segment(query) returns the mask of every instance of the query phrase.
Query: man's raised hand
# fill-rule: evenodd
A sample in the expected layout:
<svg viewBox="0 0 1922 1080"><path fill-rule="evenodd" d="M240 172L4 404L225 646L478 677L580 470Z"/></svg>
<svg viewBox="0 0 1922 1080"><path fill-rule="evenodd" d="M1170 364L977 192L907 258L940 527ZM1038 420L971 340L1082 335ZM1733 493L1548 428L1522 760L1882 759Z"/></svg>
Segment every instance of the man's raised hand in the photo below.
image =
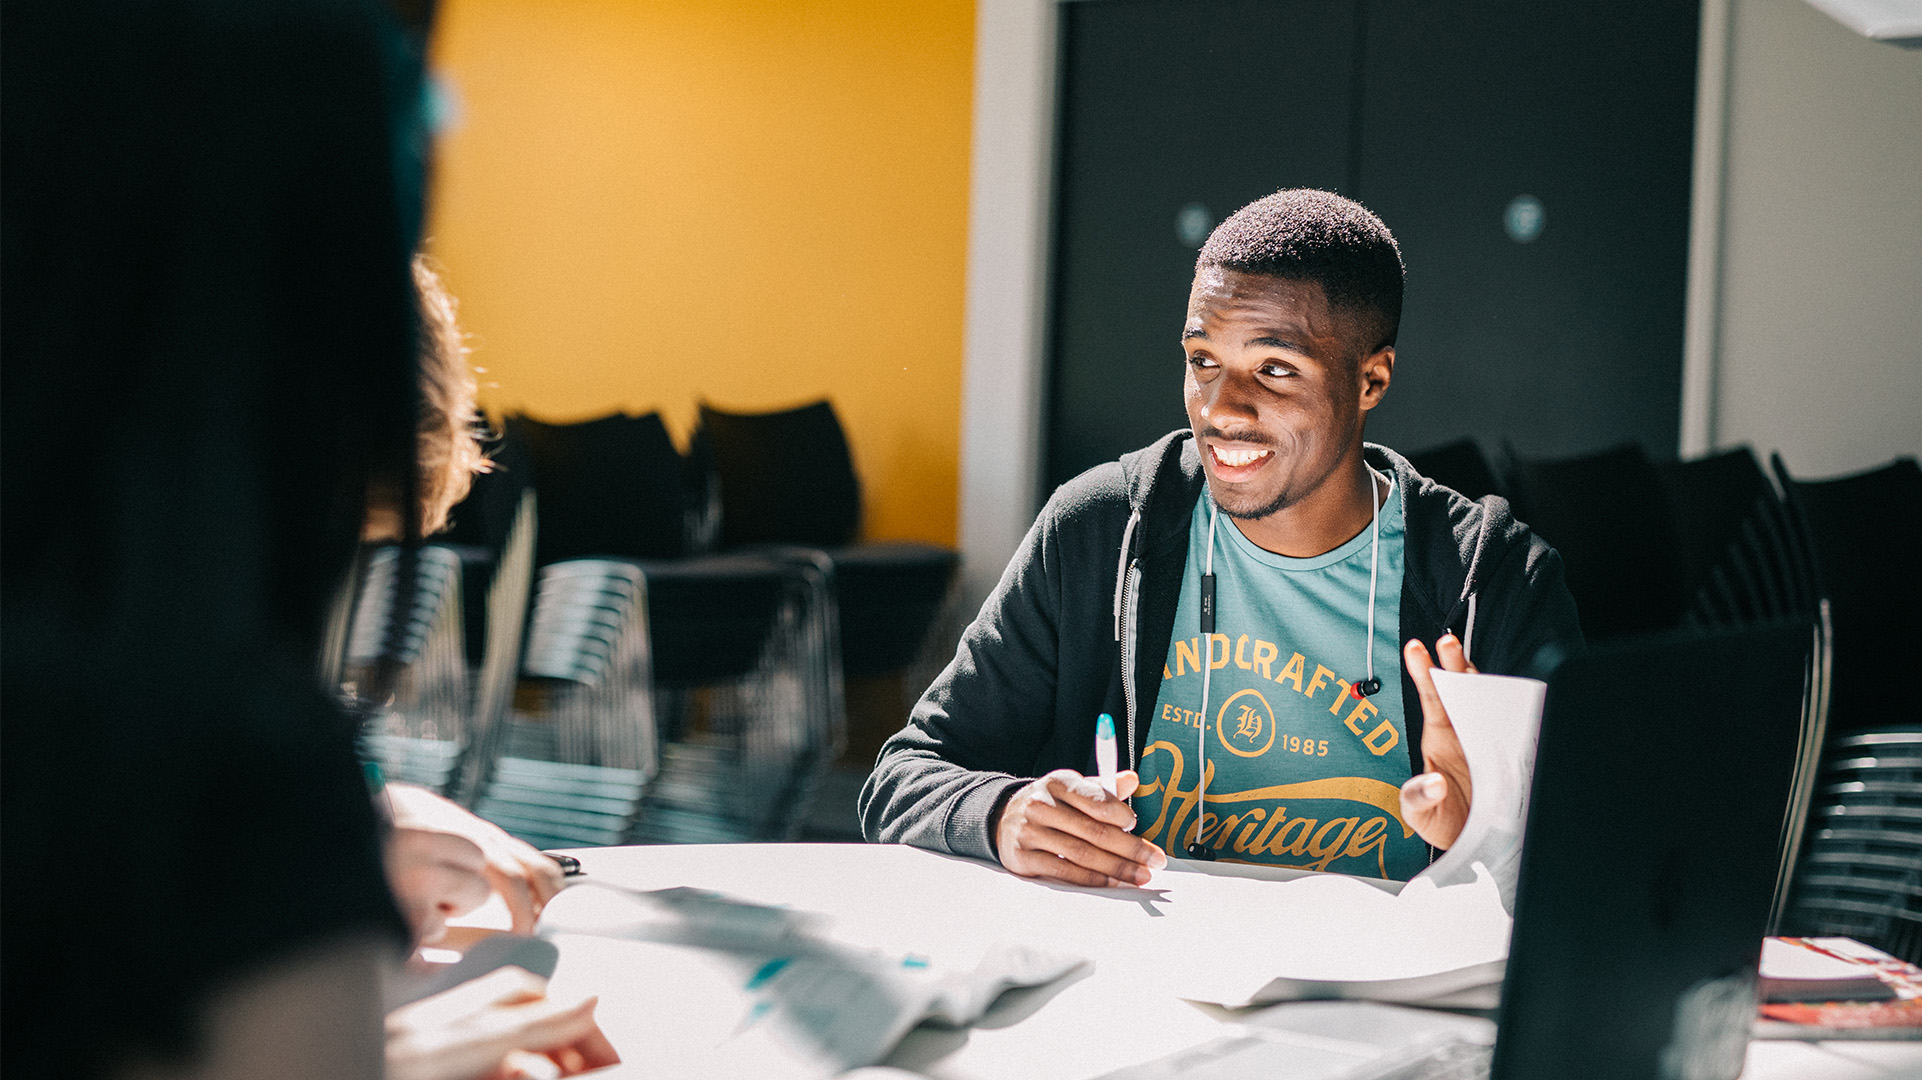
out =
<svg viewBox="0 0 1922 1080"><path fill-rule="evenodd" d="M1132 834L1136 816L1125 800L1138 787L1138 776L1132 769L1116 774L1116 795L1107 794L1097 780L1063 768L1036 779L1015 792L1004 805L994 825L997 853L1002 866L1019 875L1094 887L1145 885L1153 870L1166 866L1166 855L1153 844Z"/></svg>
<svg viewBox="0 0 1922 1080"><path fill-rule="evenodd" d="M1406 821L1428 844L1441 849L1451 848L1461 833L1472 801L1472 784L1465 754L1435 686L1430 670L1435 666L1426 647L1418 640L1410 640L1404 647L1404 661L1416 687L1422 707L1422 740L1423 772L1411 778L1401 789L1401 806ZM1436 657L1445 671L1475 672L1457 638L1447 633L1436 642Z"/></svg>

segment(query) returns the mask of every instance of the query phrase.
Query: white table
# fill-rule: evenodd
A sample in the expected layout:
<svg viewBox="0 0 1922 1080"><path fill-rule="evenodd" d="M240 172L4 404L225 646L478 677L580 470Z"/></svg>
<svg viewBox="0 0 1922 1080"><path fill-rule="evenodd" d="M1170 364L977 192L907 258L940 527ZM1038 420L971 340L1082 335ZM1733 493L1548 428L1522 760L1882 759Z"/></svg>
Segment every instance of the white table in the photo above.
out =
<svg viewBox="0 0 1922 1080"><path fill-rule="evenodd" d="M962 1032L918 1030L909 1035L887 1064L944 1080L1091 1077L1222 1035L1222 1021L1158 987L1183 958L1154 948L1154 921L1169 916L1149 895L1132 890L1089 890L1028 882L987 864L889 845L770 844L607 848L577 850L588 879L641 889L691 886L831 916L834 937L889 950L959 957L975 955L997 942L1020 942L1089 957L1097 964L1093 974L1058 991L1030 1015ZM676 1036L647 1013L650 993L657 1004L663 979L637 973L630 943L564 939L552 991L558 995L597 993L600 1023L625 1059L605 1076L663 1076L656 1051ZM1922 1043L1838 1042L1818 1044L1755 1042L1744 1077L1759 1080L1859 1080L1922 1076ZM1286 927L1250 920L1249 934L1286 933Z"/></svg>

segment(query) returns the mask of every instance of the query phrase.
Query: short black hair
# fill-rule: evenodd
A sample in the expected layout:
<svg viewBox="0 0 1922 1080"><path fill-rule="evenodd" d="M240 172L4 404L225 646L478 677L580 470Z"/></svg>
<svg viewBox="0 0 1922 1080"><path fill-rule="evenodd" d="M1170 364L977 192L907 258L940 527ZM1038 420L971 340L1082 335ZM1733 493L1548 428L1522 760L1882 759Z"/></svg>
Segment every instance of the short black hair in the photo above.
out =
<svg viewBox="0 0 1922 1080"><path fill-rule="evenodd" d="M1282 190L1244 206L1216 227L1202 248L1196 263L1197 272L1210 267L1321 284L1331 307L1360 315L1374 338L1370 351L1394 344L1401 312L1405 272L1396 240L1379 217L1355 201L1327 191L1301 188Z"/></svg>

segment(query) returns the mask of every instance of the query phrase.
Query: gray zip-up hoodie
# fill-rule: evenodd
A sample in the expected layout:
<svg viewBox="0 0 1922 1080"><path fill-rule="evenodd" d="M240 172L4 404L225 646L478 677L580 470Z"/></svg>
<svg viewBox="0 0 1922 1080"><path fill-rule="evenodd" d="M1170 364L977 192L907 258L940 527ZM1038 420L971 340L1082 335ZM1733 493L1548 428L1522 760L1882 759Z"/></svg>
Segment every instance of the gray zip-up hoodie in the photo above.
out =
<svg viewBox="0 0 1922 1080"><path fill-rule="evenodd" d="M1143 749L1185 570L1190 516L1205 481L1192 435L1185 429L1068 482L1054 493L958 646L955 657L915 706L905 727L885 743L858 802L865 836L872 842L898 842L992 861L996 858L990 822L1003 802L1028 780L1059 768L1095 772L1093 741L1097 714L1108 712L1122 720L1123 768L1133 768ZM1491 496L1474 502L1417 474L1404 457L1369 443L1363 455L1377 470L1392 471L1405 497L1405 569L1400 608L1400 635L1430 644L1450 629L1461 636L1479 670L1503 674L1541 674L1583 643L1558 554L1513 517L1505 500ZM1421 703L1405 670L1401 678L1412 773L1421 771Z"/></svg>

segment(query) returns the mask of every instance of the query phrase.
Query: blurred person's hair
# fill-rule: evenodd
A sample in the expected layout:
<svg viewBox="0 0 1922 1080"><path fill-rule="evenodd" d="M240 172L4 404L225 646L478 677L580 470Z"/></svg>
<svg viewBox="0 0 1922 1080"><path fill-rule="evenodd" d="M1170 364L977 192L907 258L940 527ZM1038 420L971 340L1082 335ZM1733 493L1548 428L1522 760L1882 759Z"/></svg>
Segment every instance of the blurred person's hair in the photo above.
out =
<svg viewBox="0 0 1922 1080"><path fill-rule="evenodd" d="M1362 339L1355 343L1365 354L1395 343L1403 303L1404 269L1397 242L1381 219L1357 202L1330 192L1304 188L1284 189L1244 206L1216 227L1198 254L1197 270L1214 267L1259 275L1314 282L1322 287L1331 309L1354 316Z"/></svg>
<svg viewBox="0 0 1922 1080"><path fill-rule="evenodd" d="M427 255L416 254L411 265L418 315L419 408L416 433L418 537L432 536L449 526L449 513L471 490L474 476L489 469L477 423L477 385L464 337L457 320L457 303ZM401 540L404 530L398 509L402 499L393 486L378 486L370 494L367 523L362 534L368 540Z"/></svg>

